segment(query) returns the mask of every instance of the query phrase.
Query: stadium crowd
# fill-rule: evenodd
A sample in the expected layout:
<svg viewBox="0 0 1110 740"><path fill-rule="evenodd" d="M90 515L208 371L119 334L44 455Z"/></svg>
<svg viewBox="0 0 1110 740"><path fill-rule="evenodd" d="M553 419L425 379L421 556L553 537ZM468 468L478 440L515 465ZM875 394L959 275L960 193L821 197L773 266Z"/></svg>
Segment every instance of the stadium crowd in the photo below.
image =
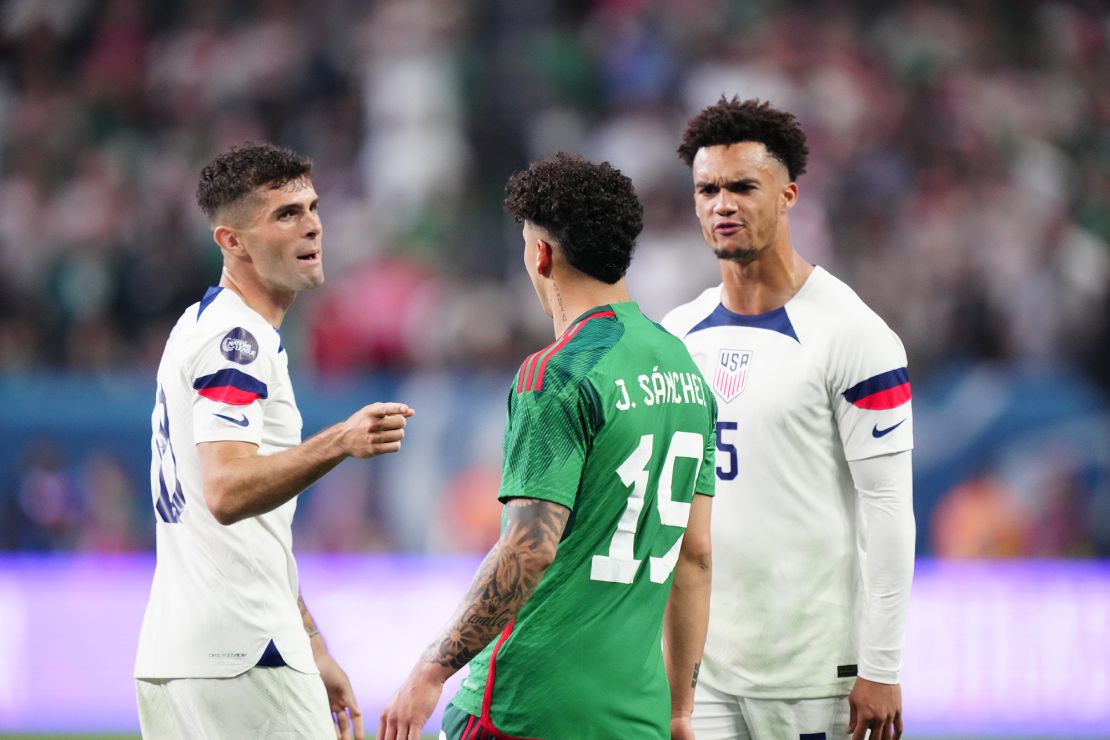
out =
<svg viewBox="0 0 1110 740"><path fill-rule="evenodd" d="M631 176L645 204L645 229L628 278L635 297L654 319L719 278L696 229L688 171L673 153L685 118L724 93L766 99L799 115L810 139L811 161L792 220L799 251L849 283L903 337L916 380L954 362L1064 365L1110 390L1110 12L1098 2L980 3L594 0L530 2L439 0L322 0L308 5L285 0L65 0L9 0L0 5L0 372L153 373L172 321L216 279L220 257L192 200L198 170L213 152L248 138L285 143L313 156L325 223L328 282L282 329L295 366L319 377L466 368L511 369L550 332L519 269L518 228L500 210L505 175L559 149L611 162ZM126 549L149 546L145 492L109 458L94 457L66 473L46 449L35 452L5 495L22 514L5 518L0 547ZM1064 534L1042 554L1088 553L1095 545L1072 547L1082 509L1063 516ZM999 555L1037 551L1020 524L1016 544ZM98 517L75 517L67 496ZM375 546L393 547L388 531L374 533Z"/></svg>

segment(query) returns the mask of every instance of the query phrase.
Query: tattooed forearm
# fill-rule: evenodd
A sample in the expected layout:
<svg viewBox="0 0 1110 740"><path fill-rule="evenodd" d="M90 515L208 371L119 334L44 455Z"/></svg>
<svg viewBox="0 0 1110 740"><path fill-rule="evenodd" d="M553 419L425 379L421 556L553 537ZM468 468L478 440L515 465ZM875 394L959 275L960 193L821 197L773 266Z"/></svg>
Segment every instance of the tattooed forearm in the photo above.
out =
<svg viewBox="0 0 1110 740"><path fill-rule="evenodd" d="M693 671L691 685L691 689L696 688L700 670L700 661L695 663Z"/></svg>
<svg viewBox="0 0 1110 740"><path fill-rule="evenodd" d="M320 634L312 616L308 611L302 596L298 595L298 605L302 618L304 627L310 639L316 635Z"/></svg>
<svg viewBox="0 0 1110 740"><path fill-rule="evenodd" d="M466 596L443 634L424 653L425 660L455 670L465 665L508 625L531 595L554 557L570 511L561 505L534 499L511 499L506 505L505 523L500 539L483 561Z"/></svg>

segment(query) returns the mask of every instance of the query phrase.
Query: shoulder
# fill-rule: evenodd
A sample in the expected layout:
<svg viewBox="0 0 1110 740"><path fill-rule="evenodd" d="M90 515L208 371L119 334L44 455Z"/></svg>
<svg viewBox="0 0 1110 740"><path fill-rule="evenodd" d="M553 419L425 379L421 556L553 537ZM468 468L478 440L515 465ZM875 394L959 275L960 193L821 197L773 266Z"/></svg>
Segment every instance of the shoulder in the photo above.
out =
<svg viewBox="0 0 1110 740"><path fill-rule="evenodd" d="M805 312L798 317L803 343L814 336L823 350L826 368L839 382L859 376L866 377L879 371L905 367L907 363L906 351L899 337L874 310L869 307L850 287L821 269L815 288L799 308Z"/></svg>
<svg viewBox="0 0 1110 740"><path fill-rule="evenodd" d="M581 319L567 329L559 339L525 358L516 376L515 389L517 394L544 394L578 386L623 337L625 329L612 310L600 310Z"/></svg>
<svg viewBox="0 0 1110 740"><path fill-rule="evenodd" d="M661 324L667 331L681 339L695 326L711 314L720 302L720 294L721 286L717 285L706 289L696 298L671 310L662 319Z"/></svg>
<svg viewBox="0 0 1110 740"><path fill-rule="evenodd" d="M864 342L891 336L898 339L885 321L847 284L822 268L816 267L811 278L813 285L807 285L808 293L791 311L794 317L820 325L821 333L839 342Z"/></svg>
<svg viewBox="0 0 1110 740"><path fill-rule="evenodd" d="M233 292L218 288L210 288L202 300L190 308L183 317L183 321L188 321L192 312L194 320L193 339L195 352L217 351L230 362L243 365L249 365L262 358L276 356L282 349L280 334L257 313L246 306Z"/></svg>

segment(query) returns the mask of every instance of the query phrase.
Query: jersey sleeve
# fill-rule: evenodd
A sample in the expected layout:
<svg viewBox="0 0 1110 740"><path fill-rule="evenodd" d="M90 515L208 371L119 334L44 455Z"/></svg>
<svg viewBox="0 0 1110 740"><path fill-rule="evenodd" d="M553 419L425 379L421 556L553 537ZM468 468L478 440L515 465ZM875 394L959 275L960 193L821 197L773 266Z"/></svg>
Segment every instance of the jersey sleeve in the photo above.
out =
<svg viewBox="0 0 1110 740"><path fill-rule="evenodd" d="M832 353L830 371L830 395L846 459L851 461L913 449L911 387L905 350L899 338L876 316L872 321L860 322L855 329L840 338Z"/></svg>
<svg viewBox="0 0 1110 740"><path fill-rule="evenodd" d="M716 443L716 424L718 413L718 409L715 397L703 380L703 384L706 388L710 407L709 412L709 423L706 436L706 445L703 460L699 470L694 493L711 496L715 495L715 486L716 478L715 465Z"/></svg>
<svg viewBox="0 0 1110 740"><path fill-rule="evenodd" d="M190 364L188 380L192 389L192 421L195 442L240 441L261 445L264 413L263 404L269 396L269 388L274 372L274 360L246 328L228 326L208 335L198 346Z"/></svg>
<svg viewBox="0 0 1110 740"><path fill-rule="evenodd" d="M586 455L593 433L591 400L582 384L570 384L557 390L518 392L515 385L510 392L509 412L504 441L504 463L499 498L502 502L515 497L535 498L556 502L573 510L584 468Z"/></svg>

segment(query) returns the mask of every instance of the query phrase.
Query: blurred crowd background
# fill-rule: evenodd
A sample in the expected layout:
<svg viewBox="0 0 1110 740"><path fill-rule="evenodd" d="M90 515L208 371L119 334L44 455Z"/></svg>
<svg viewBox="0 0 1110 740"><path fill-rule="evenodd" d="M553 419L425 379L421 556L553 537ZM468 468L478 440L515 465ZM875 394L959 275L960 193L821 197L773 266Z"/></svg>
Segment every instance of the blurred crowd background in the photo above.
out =
<svg viewBox="0 0 1110 740"><path fill-rule="evenodd" d="M300 550L478 551L495 538L504 393L521 357L550 341L551 329L521 268L519 227L500 209L505 178L531 160L565 149L613 163L632 178L645 205L645 226L628 280L634 296L653 319L720 279L694 218L689 172L673 153L686 119L723 95L765 99L801 117L812 154L790 222L798 251L851 284L905 341L915 390L918 549L943 557L1110 556L1110 7L1103 2L979 1L463 0L8 0L0 5L0 536L0 550L129 552L153 547L147 466L154 372L170 326L218 278L220 258L192 196L201 165L230 144L266 138L312 156L325 226L326 286L299 299L282 330L309 433L389 394L419 409L405 452L383 463L345 464L304 498L296 529Z"/></svg>

